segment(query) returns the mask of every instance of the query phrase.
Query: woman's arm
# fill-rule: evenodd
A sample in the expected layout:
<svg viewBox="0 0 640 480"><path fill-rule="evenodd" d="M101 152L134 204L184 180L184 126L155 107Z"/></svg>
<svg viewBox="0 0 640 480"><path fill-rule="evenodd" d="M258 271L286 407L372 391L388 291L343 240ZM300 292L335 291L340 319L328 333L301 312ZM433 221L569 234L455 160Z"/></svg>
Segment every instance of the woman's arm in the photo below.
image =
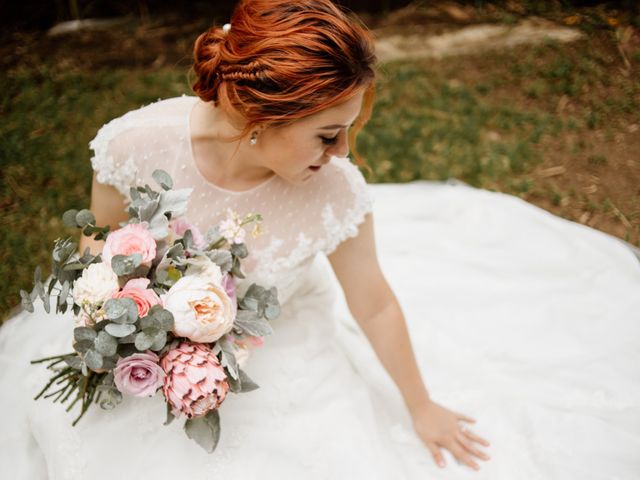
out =
<svg viewBox="0 0 640 480"><path fill-rule="evenodd" d="M94 214L98 226L110 225L112 231L119 228L119 223L128 220L128 213L125 211L126 205L125 197L113 186L99 183L96 178L96 174L94 171L92 183L90 211ZM104 241L98 241L84 235L80 234L79 251L82 254L85 248L89 247L92 254L95 255L103 250Z"/></svg>
<svg viewBox="0 0 640 480"><path fill-rule="evenodd" d="M398 387L410 412L415 430L428 448L439 466L445 466L441 448L448 448L457 460L477 470L480 466L470 457L473 455L484 460L490 457L477 448L472 441L488 446L489 442L468 429L461 428L459 421L475 423L474 419L463 414L447 409L432 400L422 380L412 348L405 320L399 304L380 269L376 253L373 222L373 215L369 212L361 225L357 236L344 241L328 258L344 291L350 311L370 342L379 359Z"/></svg>
<svg viewBox="0 0 640 480"><path fill-rule="evenodd" d="M374 235L373 216L370 212L359 227L358 235L343 242L328 257L334 271L343 289L351 313L369 340L379 359L398 387L408 408L412 413L429 402L429 395L421 377L415 358L405 320L398 301L381 270L378 262Z"/></svg>

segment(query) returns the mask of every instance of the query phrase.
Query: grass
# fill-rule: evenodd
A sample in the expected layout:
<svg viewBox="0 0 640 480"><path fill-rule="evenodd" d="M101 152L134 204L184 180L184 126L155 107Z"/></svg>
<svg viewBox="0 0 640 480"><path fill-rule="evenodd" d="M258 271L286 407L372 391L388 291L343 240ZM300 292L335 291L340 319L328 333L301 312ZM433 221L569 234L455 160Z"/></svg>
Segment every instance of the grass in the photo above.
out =
<svg viewBox="0 0 640 480"><path fill-rule="evenodd" d="M609 144L631 124L640 124L640 89L637 65L631 75L617 75L621 60L615 56L615 45L605 37L564 45L551 42L538 46L438 61L392 62L381 66L374 115L358 139L359 150L374 170L369 182L403 182L420 179L443 180L454 177L478 187L515 194L569 219L582 220L634 243L640 244L640 202L636 190L639 179L625 169L635 154L616 150ZM92 171L88 143L102 124L124 112L159 99L190 93L185 66L85 68L54 60L14 65L0 79L4 120L0 127L0 206L2 210L0 246L0 272L12 281L0 283L0 318L19 302L19 289L31 289L33 269L39 264L49 274L50 250L55 238L76 234L62 226L61 215L67 208L88 206ZM566 164L571 174L540 176L542 170ZM637 51L630 58L640 58Z"/></svg>

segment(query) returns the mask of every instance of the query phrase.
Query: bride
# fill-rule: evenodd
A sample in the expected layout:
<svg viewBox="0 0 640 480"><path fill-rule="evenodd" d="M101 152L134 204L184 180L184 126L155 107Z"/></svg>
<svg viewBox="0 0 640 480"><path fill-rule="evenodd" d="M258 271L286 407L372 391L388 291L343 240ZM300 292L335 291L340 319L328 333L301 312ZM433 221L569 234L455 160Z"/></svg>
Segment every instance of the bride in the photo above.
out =
<svg viewBox="0 0 640 480"><path fill-rule="evenodd" d="M151 183L151 172L160 167L170 173L177 188L193 188L186 217L202 230L224 218L227 209L263 214L263 235L246 239L250 254L243 266L247 276L238 286L241 295L251 282L277 286L282 310L263 346L254 348L244 370L261 388L231 397L220 406L222 434L215 453L207 454L181 432L179 422L164 426L163 399L127 397L113 412L91 409L75 427L61 405L31 399L48 374L27 361L69 350L73 317L22 312L0 329L0 377L3 427L0 455L6 476L19 479L186 478L337 478L372 479L462 478L473 469L483 478L604 478L604 472L626 479L640 470L637 452L640 445L637 369L625 361L638 350L628 339L638 338L637 312L640 271L631 252L608 236L552 216L515 198L456 185L415 182L409 185L370 185L346 155L371 113L375 79L373 42L366 28L328 1L241 0L228 25L208 30L195 41L195 95L166 99L128 113L104 125L89 145L94 150L91 207L100 225L124 222L129 185ZM478 420L462 411L481 412L492 421L481 425L501 442L500 457L480 469L478 460L489 461L488 442L472 425ZM79 248L100 252L102 243L83 236ZM430 392L419 370L430 369ZM442 471L447 459L459 463ZM619 427L624 411L632 417Z"/></svg>

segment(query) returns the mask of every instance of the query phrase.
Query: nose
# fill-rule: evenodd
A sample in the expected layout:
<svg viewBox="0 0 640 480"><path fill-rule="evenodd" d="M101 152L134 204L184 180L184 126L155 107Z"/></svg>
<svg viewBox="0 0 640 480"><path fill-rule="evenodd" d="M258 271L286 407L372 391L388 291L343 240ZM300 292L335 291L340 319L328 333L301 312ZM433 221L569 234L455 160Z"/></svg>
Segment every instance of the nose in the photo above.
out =
<svg viewBox="0 0 640 480"><path fill-rule="evenodd" d="M337 140L335 144L330 146L326 151L327 156L347 157L349 153L349 145L346 130L341 130L338 134Z"/></svg>

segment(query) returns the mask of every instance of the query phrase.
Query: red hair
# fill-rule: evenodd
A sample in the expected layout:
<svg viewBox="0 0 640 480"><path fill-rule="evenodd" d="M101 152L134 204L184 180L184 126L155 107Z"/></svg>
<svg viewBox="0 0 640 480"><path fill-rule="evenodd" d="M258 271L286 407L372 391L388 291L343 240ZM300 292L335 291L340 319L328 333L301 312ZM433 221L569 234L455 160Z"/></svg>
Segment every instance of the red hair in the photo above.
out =
<svg viewBox="0 0 640 480"><path fill-rule="evenodd" d="M367 28L357 19L327 0L242 0L236 5L231 18L231 28L226 34L220 26L212 27L197 38L194 48L194 70L196 77L192 89L204 101L211 101L245 125L238 139L257 126L282 126L347 100L364 89L363 107L348 135L358 165L365 165L355 150L355 139L360 129L370 119L375 89L375 58L373 38Z"/></svg>

